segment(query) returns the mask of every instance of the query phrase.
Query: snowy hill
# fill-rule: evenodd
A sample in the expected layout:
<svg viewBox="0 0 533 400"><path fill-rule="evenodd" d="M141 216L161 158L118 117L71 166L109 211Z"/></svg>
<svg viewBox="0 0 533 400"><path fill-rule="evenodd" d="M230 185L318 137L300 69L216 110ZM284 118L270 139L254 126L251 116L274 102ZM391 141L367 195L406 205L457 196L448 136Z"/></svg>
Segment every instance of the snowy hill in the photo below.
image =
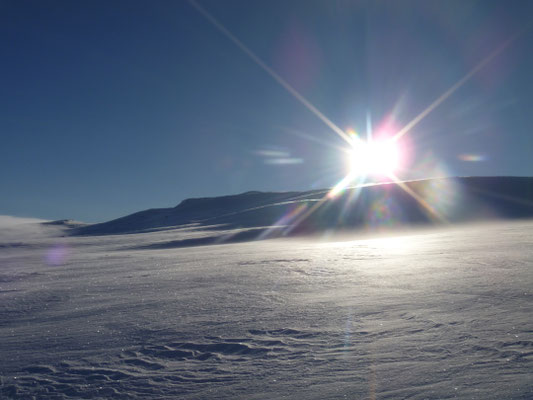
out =
<svg viewBox="0 0 533 400"><path fill-rule="evenodd" d="M0 399L181 399L185 400L276 399L463 399L533 399L533 322L531 315L533 276L533 221L519 220L438 228L366 238L354 233L341 238L297 238L257 241L239 244L172 249L202 240L198 231L178 229L127 235L54 237L47 232L58 227L31 222L13 226L27 233L15 241L0 231Z"/></svg>
<svg viewBox="0 0 533 400"><path fill-rule="evenodd" d="M268 229L270 237L291 234L313 233L333 229L355 229L378 230L425 224L452 223L491 219L533 217L533 178L523 177L466 177L462 178L441 178L406 182L401 185L383 184L348 189L332 199L327 196L328 190L277 193L249 192L237 195L209 198L186 199L173 208L149 209L107 222L81 227L72 231L77 235L120 234L183 227L207 228L211 231L248 228L232 238L237 241L255 239Z"/></svg>
<svg viewBox="0 0 533 400"><path fill-rule="evenodd" d="M248 193L218 198L186 200L174 208L145 211L103 224L81 227L73 221L48 221L0 216L0 360L0 399L118 398L123 399L312 399L533 399L533 322L531 315L533 276L533 220L518 219L532 216L532 178L465 178L409 182L404 189L392 184L349 190L334 199L320 201L328 191L300 193ZM378 229L511 217L516 220L434 227L379 235ZM350 232L329 236L329 227L367 229L371 235ZM312 232L318 236L256 240ZM93 235L65 235L69 230ZM198 245L231 243L231 245L193 247ZM122 231L136 234L97 235Z"/></svg>

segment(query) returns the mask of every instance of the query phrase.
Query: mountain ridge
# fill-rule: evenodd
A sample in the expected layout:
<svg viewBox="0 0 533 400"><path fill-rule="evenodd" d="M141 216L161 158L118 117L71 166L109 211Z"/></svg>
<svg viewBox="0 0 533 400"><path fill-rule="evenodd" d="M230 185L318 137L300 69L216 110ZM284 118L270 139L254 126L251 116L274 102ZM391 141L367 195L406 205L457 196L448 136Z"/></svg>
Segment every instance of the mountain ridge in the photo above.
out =
<svg viewBox="0 0 533 400"><path fill-rule="evenodd" d="M334 197L328 197L329 189L305 191L273 192L251 191L239 194L214 197L188 198L173 207L144 210L106 222L73 228L72 235L122 234L174 228L193 225L213 230L219 229L256 228L282 225L297 233L302 233L335 228L349 229L374 228L447 222L451 223L484 219L533 217L533 177L461 177L457 178L435 178L395 183L387 183L348 188L342 193Z"/></svg>

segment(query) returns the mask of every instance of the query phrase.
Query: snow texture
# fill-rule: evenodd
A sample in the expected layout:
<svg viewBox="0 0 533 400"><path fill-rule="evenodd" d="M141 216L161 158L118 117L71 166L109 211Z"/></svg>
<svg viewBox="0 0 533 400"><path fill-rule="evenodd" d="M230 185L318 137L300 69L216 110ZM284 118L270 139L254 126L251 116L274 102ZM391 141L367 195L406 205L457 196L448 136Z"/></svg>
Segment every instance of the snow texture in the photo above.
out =
<svg viewBox="0 0 533 400"><path fill-rule="evenodd" d="M533 219L533 178L459 178L406 182L407 191L395 185L381 185L349 190L324 202L327 191L276 193L250 192L235 196L185 200L174 208L147 210L101 224L87 225L68 220L44 221L0 216L0 399L276 399L280 398L303 399L533 399ZM426 200L415 200L409 190Z"/></svg>
<svg viewBox="0 0 533 400"><path fill-rule="evenodd" d="M345 236L279 239L201 247L149 247L155 244L210 236L211 232L192 227L125 235L89 236L64 236L65 225L32 223L35 234L28 235L26 222L24 236L0 230L0 399L47 399L94 398L142 399L405 399L532 399L533 391L533 221L522 220L411 231L372 238L351 233Z"/></svg>

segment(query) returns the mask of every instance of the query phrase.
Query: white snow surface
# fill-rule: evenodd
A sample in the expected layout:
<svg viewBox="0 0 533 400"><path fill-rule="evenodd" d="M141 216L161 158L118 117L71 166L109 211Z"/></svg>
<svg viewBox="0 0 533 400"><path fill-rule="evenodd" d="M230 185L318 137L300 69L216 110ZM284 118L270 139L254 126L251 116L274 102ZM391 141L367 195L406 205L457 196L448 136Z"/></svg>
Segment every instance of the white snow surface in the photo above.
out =
<svg viewBox="0 0 533 400"><path fill-rule="evenodd" d="M378 238L351 236L305 239L298 238L184 248L132 250L154 243L201 236L202 232L184 229L128 235L78 237L62 237L58 228L35 224L37 235L2 233L0 237L0 398L45 399L83 398L166 399L523 399L533 399L533 221L516 221L405 232Z"/></svg>

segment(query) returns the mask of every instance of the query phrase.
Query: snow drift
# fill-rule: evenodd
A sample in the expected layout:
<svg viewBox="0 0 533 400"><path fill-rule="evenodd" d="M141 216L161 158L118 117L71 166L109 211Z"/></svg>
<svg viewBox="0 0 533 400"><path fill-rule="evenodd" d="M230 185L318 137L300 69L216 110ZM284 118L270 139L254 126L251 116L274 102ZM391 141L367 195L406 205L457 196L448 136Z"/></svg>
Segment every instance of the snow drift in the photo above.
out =
<svg viewBox="0 0 533 400"><path fill-rule="evenodd" d="M49 234L21 239L20 246L0 248L0 399L181 399L185 400L276 399L427 399L524 400L533 398L533 322L531 315L533 276L533 221L520 221L465 225L362 240L358 234L347 235L342 241L293 238L226 245L145 251L138 249L178 237L188 241L201 233L180 229L111 236L54 236L55 225L31 224Z"/></svg>
<svg viewBox="0 0 533 400"><path fill-rule="evenodd" d="M220 198L186 200L175 208L145 211L107 223L83 227L71 221L24 221L0 217L0 398L11 399L248 399L439 399L533 399L533 322L531 315L533 276L533 222L519 219L531 216L531 178L465 178L409 182L407 191L391 184L346 191L342 196L322 201L327 191L300 193L250 193ZM191 247L275 237L286 234L327 233L330 227L372 230L372 239L350 231L338 238L298 237L219 246ZM491 223L455 225L379 236L376 229L436 224L488 218L516 219Z"/></svg>

